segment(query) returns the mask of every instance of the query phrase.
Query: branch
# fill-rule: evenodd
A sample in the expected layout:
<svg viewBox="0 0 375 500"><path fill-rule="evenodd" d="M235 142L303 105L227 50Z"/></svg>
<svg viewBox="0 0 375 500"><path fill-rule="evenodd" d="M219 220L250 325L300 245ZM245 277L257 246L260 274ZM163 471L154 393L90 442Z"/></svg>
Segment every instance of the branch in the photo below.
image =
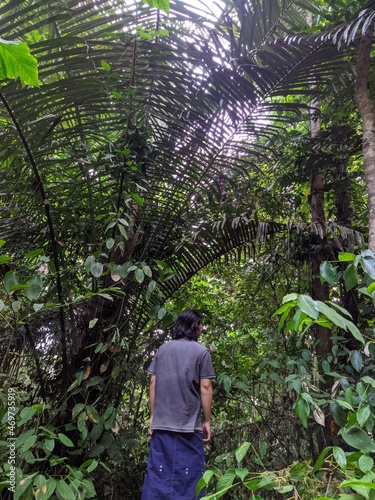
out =
<svg viewBox="0 0 375 500"><path fill-rule="evenodd" d="M17 131L33 170L37 183L37 188L41 195L49 228L54 263L56 271L56 282L59 306L59 312L61 332L62 364L62 373L63 393L65 394L68 386L67 379L67 346L66 335L65 318L63 308L63 296L58 254L58 245L54 229L53 221L50 209L50 203L46 195L40 174L29 145L25 135L21 127L3 93L0 90L0 99L7 111Z"/></svg>

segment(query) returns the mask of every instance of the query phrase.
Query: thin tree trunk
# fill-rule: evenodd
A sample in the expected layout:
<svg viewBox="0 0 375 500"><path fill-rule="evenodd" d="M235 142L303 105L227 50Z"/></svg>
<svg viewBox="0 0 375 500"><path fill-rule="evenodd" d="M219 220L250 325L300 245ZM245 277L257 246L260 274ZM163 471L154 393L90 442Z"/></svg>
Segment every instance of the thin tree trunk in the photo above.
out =
<svg viewBox="0 0 375 500"><path fill-rule="evenodd" d="M355 99L363 124L363 150L364 170L367 187L369 214L369 240L368 244L370 249L375 253L375 102L370 98L368 85L370 62L372 42L373 26L368 29L366 34L362 36L359 47L355 91Z"/></svg>
<svg viewBox="0 0 375 500"><path fill-rule="evenodd" d="M318 233L315 237L317 240L317 247L325 245L326 231L326 226L324 204L324 176L320 166L320 161L316 161L316 167L314 165L311 180L311 186L310 203L312 223L318 226ZM327 283L321 283L320 276L320 266L324 259L322 251L318 251L311 256L312 288L312 298L323 302L329 299L329 291ZM316 353L319 361L330 353L332 345L330 330L319 325L315 325ZM315 112L310 121L310 134L312 138L318 137L321 127L320 119L318 118L317 113L320 109L320 100L316 99L309 104ZM320 151L316 150L314 154L318 155Z"/></svg>
<svg viewBox="0 0 375 500"><path fill-rule="evenodd" d="M312 298L323 302L329 299L329 288L327 283L322 283L320 279L320 265L325 259L325 254L324 247L326 243L326 223L324 205L324 174L321 168L320 153L320 146L316 144L314 162L311 179L310 205L312 222L314 226L317 251L311 254L311 270L312 276L311 289ZM316 345L315 350L318 363L325 359L332 349L332 345L331 330L320 325L316 324L314 330ZM331 444L332 436L330 425L330 415L325 414L325 427L319 427L319 431L317 437L317 443L320 451ZM320 135L321 125L318 115L320 108L320 100L316 99L310 103L314 114L311 118L310 123L310 134L312 139L316 138ZM324 376L324 381L320 385L322 390L329 391L332 384L328 378Z"/></svg>

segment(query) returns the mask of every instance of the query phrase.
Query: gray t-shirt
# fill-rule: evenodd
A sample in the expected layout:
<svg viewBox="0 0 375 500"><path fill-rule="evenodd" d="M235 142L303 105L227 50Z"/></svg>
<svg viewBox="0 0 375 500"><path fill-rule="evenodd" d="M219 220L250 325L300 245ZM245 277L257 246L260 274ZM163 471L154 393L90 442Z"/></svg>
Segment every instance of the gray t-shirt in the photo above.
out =
<svg viewBox="0 0 375 500"><path fill-rule="evenodd" d="M168 341L159 348L147 372L156 376L155 399L154 413L152 425L152 430L163 430L179 432L186 432L203 431L200 415L201 404L200 389L200 379L207 378L216 378L212 363L210 354L207 348L198 342L185 339Z"/></svg>

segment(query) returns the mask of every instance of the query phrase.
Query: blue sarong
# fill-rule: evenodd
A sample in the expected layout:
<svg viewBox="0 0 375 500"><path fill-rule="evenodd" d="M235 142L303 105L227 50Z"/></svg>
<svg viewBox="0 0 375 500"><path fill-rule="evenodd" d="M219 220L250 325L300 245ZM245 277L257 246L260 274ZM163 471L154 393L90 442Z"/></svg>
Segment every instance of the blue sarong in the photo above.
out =
<svg viewBox="0 0 375 500"><path fill-rule="evenodd" d="M203 434L198 432L190 433L183 433L155 430L152 434L151 438L150 449L147 472L144 484L142 496L142 500L193 500L201 498L205 495L203 489L198 496L195 495L196 486L204 472Z"/></svg>

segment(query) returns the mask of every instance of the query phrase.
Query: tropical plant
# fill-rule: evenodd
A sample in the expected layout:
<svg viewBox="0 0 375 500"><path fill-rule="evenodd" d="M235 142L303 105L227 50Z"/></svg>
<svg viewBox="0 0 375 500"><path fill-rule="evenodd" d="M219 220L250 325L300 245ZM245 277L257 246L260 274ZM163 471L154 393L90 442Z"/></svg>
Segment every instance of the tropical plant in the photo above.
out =
<svg viewBox="0 0 375 500"><path fill-rule="evenodd" d="M307 109L306 99L318 92L310 83L327 84L347 71L355 48L355 38L372 18L373 11L364 11L360 18L325 35L301 37L296 44L274 37L293 27L297 10L280 1L280 10L272 8L274 2L263 3L259 22L249 27L247 23L251 16L238 16L245 30L241 32L228 19L229 11L223 14L225 22L215 25L214 20L178 2L170 2L169 16L138 2L36 0L2 3L0 35L9 40L23 40L38 60L40 87L22 86L20 82L6 81L0 92L2 199L0 207L0 233L5 253L2 258L3 370L10 375L5 385L19 383L19 390L32 387L29 405L64 401L60 412L53 416L64 435L68 425L72 442L79 442L85 429L96 445L79 448L81 464L97 444L108 450L107 410L120 402L124 386L145 360L145 353L157 346L158 338L149 339L144 332L150 320L163 323L171 319L163 303L197 271L220 256L247 248L250 253L257 238L258 219L247 214L247 201L238 204L236 186L262 164L266 168L273 156L272 144L284 126ZM21 355L24 331L27 339L24 353L32 352L35 365L32 369ZM253 53L244 54L239 48L244 42L250 29ZM69 428L71 413L81 404L77 424ZM335 41L343 39L349 43L338 53ZM271 223L261 226L272 232L280 227ZM260 1L242 4L260 7ZM299 96L299 102L288 99L289 95ZM20 379L20 374L26 373L27 384ZM29 452L38 448L35 440Z"/></svg>
<svg viewBox="0 0 375 500"><path fill-rule="evenodd" d="M334 437L332 445L324 449L312 465L311 460L295 461L285 468L271 471L265 462L266 455L252 443L245 442L233 452L226 455L225 461L219 456L210 470L206 471L196 491L210 485L210 493L203 498L219 499L228 491L252 492L251 499L274 498L275 494L293 494L295 498L330 500L336 499L347 500L354 498L371 499L374 495L373 480L375 476L374 463L372 456L375 450L374 433L374 377L373 364L375 355L372 317L362 324L363 333L352 323L349 313L338 305L336 296L329 304L317 301L304 294L290 294L284 297L283 304L275 313L279 319L279 328L288 336L296 335L295 342L300 350L283 360L283 356L278 357L278 363L269 364L267 359L262 363L265 368L268 364L268 378L272 378L273 373L279 373L281 383L286 383L288 391L293 394L295 412L306 429L312 429L311 421L318 423L320 427L330 426ZM366 250L357 255L346 253L339 254L339 261L347 263L344 272L331 262L324 263L321 270L321 278L335 287L342 280L347 291L355 287L369 305L374 294L375 262L373 252ZM334 331L332 354L321 360L322 366L318 371L316 356L311 355L312 337L309 332L316 321ZM250 452L256 456L263 470L254 471L254 462L245 457ZM357 339L357 349L348 348L347 330ZM320 382L323 377L332 381L328 391L322 391ZM329 419L325 418L327 406L329 410Z"/></svg>

